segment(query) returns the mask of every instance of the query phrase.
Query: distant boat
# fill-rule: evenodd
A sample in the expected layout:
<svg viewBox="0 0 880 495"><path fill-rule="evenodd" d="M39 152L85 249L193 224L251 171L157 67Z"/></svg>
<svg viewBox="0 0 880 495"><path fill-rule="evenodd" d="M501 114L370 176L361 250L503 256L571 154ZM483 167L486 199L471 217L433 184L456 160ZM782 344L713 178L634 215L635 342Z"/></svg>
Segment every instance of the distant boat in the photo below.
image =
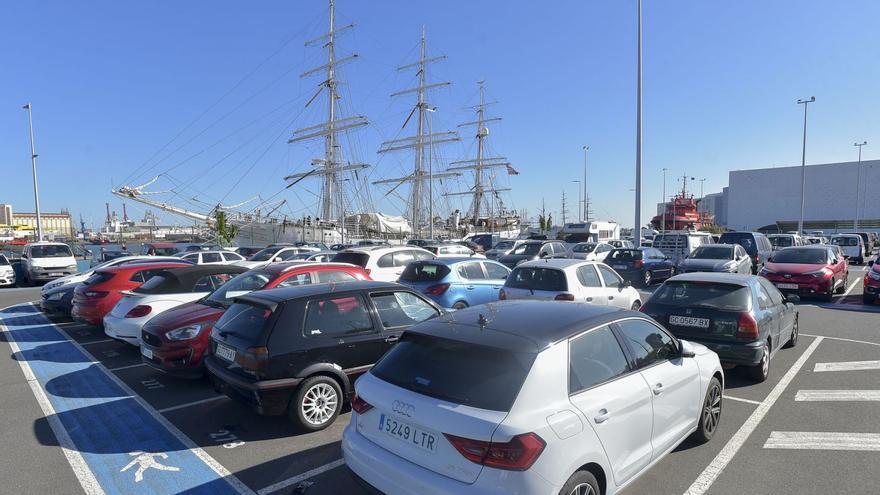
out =
<svg viewBox="0 0 880 495"><path fill-rule="evenodd" d="M687 176L684 176L682 182L682 190L675 196L671 202L665 204L665 214L662 213L654 217L651 221L652 226L656 229L664 231L673 230L699 230L705 226L714 224L714 216L706 212L699 212L699 200L692 195L688 195L686 188L687 180Z"/></svg>

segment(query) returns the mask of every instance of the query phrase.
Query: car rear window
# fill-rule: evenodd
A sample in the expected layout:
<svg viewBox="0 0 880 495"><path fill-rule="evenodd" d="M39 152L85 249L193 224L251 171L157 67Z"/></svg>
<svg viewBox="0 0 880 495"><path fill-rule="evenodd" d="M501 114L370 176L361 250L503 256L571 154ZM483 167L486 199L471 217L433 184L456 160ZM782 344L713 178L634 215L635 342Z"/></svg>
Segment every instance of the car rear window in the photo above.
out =
<svg viewBox="0 0 880 495"><path fill-rule="evenodd" d="M734 311L745 311L749 309L750 297L750 288L743 286L729 284L706 282L677 281L664 283L650 299L651 303L664 304L678 306L703 307Z"/></svg>
<svg viewBox="0 0 880 495"><path fill-rule="evenodd" d="M588 253L592 252L596 248L597 244L591 243L584 244L578 244L573 247L572 251L579 253Z"/></svg>
<svg viewBox="0 0 880 495"><path fill-rule="evenodd" d="M340 252L335 255L331 261L337 263L346 263L362 267L366 267L369 257L368 253L352 252Z"/></svg>
<svg viewBox="0 0 880 495"><path fill-rule="evenodd" d="M405 332L400 342L390 350L370 372L380 379L402 388L437 399L472 407L496 411L509 411L536 357L534 353L518 353L487 346Z"/></svg>
<svg viewBox="0 0 880 495"><path fill-rule="evenodd" d="M556 269L536 267L521 267L515 269L507 279L505 285L511 288L516 288L549 291L563 291L567 290L567 283L565 275L562 271Z"/></svg>
<svg viewBox="0 0 880 495"><path fill-rule="evenodd" d="M543 244L537 243L525 243L516 247L511 253L513 255L527 255L532 256L538 254Z"/></svg>
<svg viewBox="0 0 880 495"><path fill-rule="evenodd" d="M83 282L83 285L92 285L104 282L109 280L113 278L115 274L110 272L96 272Z"/></svg>
<svg viewBox="0 0 880 495"><path fill-rule="evenodd" d="M412 282L432 282L441 280L447 276L451 271L449 267L441 264L423 263L410 263L405 269L401 275L400 280Z"/></svg>
<svg viewBox="0 0 880 495"><path fill-rule="evenodd" d="M752 234L748 233L723 233L719 239L719 243L724 244L739 244L751 254L754 254L757 250L757 246L755 245L755 241Z"/></svg>
<svg viewBox="0 0 880 495"><path fill-rule="evenodd" d="M606 262L613 261L627 261L640 260L643 258L643 254L641 250L633 249L618 249L612 251L608 254L606 258Z"/></svg>
<svg viewBox="0 0 880 495"><path fill-rule="evenodd" d="M858 246L859 242L858 238L852 237L845 237L839 236L841 237L832 237L831 242L832 244L840 246Z"/></svg>
<svg viewBox="0 0 880 495"><path fill-rule="evenodd" d="M774 247L789 247L794 245L794 240L792 237L784 236L779 237L777 236L770 236L769 239L771 243Z"/></svg>
<svg viewBox="0 0 880 495"><path fill-rule="evenodd" d="M177 281L161 275L155 275L141 285L137 288L133 290L133 292L145 294L154 294L167 293L169 292L166 287Z"/></svg>
<svg viewBox="0 0 880 495"><path fill-rule="evenodd" d="M236 303L231 305L229 309L225 311L223 315L214 326L214 331L222 335L230 335L251 342L255 341L262 333L267 320L271 315L271 311L267 308L250 304Z"/></svg>

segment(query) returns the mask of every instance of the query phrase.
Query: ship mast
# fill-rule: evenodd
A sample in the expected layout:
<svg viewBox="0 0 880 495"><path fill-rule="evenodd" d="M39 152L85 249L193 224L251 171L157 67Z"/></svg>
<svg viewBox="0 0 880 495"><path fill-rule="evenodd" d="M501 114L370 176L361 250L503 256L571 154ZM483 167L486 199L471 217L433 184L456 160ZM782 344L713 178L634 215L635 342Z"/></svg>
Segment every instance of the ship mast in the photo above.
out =
<svg viewBox="0 0 880 495"><path fill-rule="evenodd" d="M433 145L461 140L456 132L443 132L435 133L430 128L426 134L426 112L433 111L437 108L429 106L426 98L427 90L450 85L451 82L426 83L426 69L428 64L445 60L445 55L427 57L425 30L423 26L420 41L420 56L418 61L398 67L398 71L417 68L418 86L393 93L391 97L417 93L417 102L403 124L404 129L415 114L417 119L415 136L385 141L381 145L377 153L384 153L414 149L414 164L412 173L404 177L374 181L373 185L395 184L389 191L386 196L405 183L411 183L410 198L408 202L408 215L412 224L413 232L420 232L423 224L433 225L433 218L429 218L428 209L424 208L431 200L432 180L461 175L455 172L439 173L427 173L425 165L425 147L431 154Z"/></svg>
<svg viewBox="0 0 880 495"><path fill-rule="evenodd" d="M345 210L345 193L340 184L339 173L366 168L370 165L362 163L342 163L337 155L338 140L337 136L343 131L368 125L366 116L358 116L343 118L337 117L337 100L340 98L337 91L336 67L357 59L357 53L337 59L335 47L337 35L354 27L354 23L336 29L335 24L335 0L329 0L329 27L328 32L304 43L306 47L319 46L327 49L328 63L305 72L299 76L305 78L318 74L325 74L326 79L321 83L317 93L306 104L307 108L326 88L328 120L324 123L297 130L288 142L292 143L319 137L324 137L325 150L323 159L313 159L311 164L315 168L305 173L293 174L285 177L292 185L309 176L321 176L323 181L320 199L321 204L320 219L329 222L343 220L342 215Z"/></svg>
<svg viewBox="0 0 880 495"><path fill-rule="evenodd" d="M458 128L476 126L477 152L476 159L451 162L452 167L448 167L447 171L454 171L473 170L475 175L475 184L468 192L449 193L448 196L459 195L473 195L471 207L472 216L474 227L478 226L485 192L491 193L495 197L498 192L511 190L507 188L499 189L490 184L488 188L484 186L484 172L488 169L499 167L506 167L509 173L514 173L511 166L506 157L484 157L485 149L485 140L490 133L486 123L500 121L500 117L487 118L485 108L498 102L485 102L485 92L484 81L478 81L480 96L479 104L469 108L477 113L477 120L460 124ZM489 221L494 232L494 208L488 206L489 214Z"/></svg>

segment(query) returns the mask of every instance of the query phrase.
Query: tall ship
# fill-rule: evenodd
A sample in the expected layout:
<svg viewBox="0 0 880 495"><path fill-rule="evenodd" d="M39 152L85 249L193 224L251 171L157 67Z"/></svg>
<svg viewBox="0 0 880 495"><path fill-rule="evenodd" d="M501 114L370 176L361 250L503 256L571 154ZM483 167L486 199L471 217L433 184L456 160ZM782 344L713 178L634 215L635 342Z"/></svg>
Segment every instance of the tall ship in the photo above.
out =
<svg viewBox="0 0 880 495"><path fill-rule="evenodd" d="M673 230L699 230L705 226L714 224L714 217L707 212L699 212L699 205L700 200L688 193L686 188L688 177L686 175L680 178L682 185L681 191L673 197L672 201L665 203L663 212L652 218L651 223L655 229L664 231Z"/></svg>

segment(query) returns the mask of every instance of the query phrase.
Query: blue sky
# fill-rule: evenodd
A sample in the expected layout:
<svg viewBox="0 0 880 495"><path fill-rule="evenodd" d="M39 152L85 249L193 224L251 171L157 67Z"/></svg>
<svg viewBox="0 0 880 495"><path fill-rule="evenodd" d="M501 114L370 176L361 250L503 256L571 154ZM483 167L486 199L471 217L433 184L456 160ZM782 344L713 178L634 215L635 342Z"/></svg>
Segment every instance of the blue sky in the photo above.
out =
<svg viewBox="0 0 880 495"><path fill-rule="evenodd" d="M95 226L103 220L105 200L121 212L120 201L109 194L111 184L148 179L153 171L168 173L153 189L164 190L177 183L178 199L198 208L191 198L228 204L279 192L284 174L306 170L308 159L320 153L321 143L286 145L291 130L320 122L321 108L303 108L319 80L300 80L298 74L322 61L320 50L303 48L303 41L324 31L327 5L323 0L240 2L105 2L8 2L0 16L0 82L0 166L4 179L0 200L21 211L33 210L25 102L33 101L43 210L66 208ZM575 202L585 143L591 145L588 184L596 217L632 224L635 147L635 1L486 2L366 1L338 0L339 24L356 23L356 30L339 41L339 53L358 52L360 60L343 68L343 108L369 117L373 125L350 139L352 158L374 164L370 180L400 176L411 164L409 155L380 156L375 153L381 140L408 134L399 130L413 102L387 95L414 85L412 73L396 73L395 66L415 60L420 28L426 26L430 53L445 53L449 59L430 68L430 79L453 81L453 85L433 93L436 132L472 118L462 107L476 103L477 80L486 79L488 99L499 101L491 110L505 119L491 129L491 151L509 158L522 175L498 180L515 191L503 199L508 206L536 214L543 200L558 222L562 190ZM855 160L854 141L869 140L863 158L880 157L880 42L878 2L644 0L644 221L649 220L662 193L661 168L669 168L668 192L675 189L674 174L706 177L706 193L725 187L729 170L800 163L802 110L794 101L814 94L818 101L811 106L807 163ZM290 202L281 210L293 217L314 212L316 183L312 180L277 196ZM473 140L463 134L463 142L438 149L438 159L446 161L473 157ZM385 212L400 213L401 201L374 190L373 199ZM129 213L140 217L144 208L129 204ZM163 149L184 128L179 138Z"/></svg>

